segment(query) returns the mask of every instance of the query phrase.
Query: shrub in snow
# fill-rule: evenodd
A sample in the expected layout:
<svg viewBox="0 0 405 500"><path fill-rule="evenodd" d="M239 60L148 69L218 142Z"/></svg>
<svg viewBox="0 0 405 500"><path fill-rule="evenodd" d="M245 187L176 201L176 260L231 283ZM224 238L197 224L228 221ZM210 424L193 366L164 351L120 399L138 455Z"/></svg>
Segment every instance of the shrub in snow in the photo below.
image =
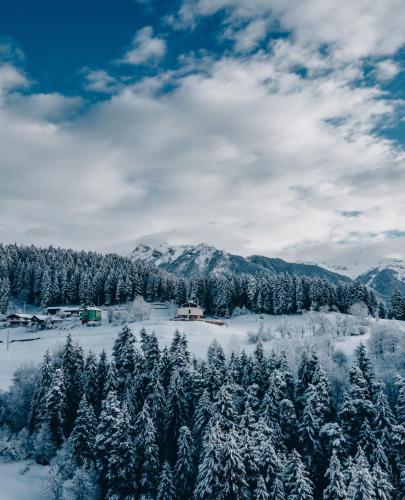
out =
<svg viewBox="0 0 405 500"><path fill-rule="evenodd" d="M44 465L48 465L55 454L57 449L48 423L44 422L41 427L34 440L34 452L33 454L36 461L40 464Z"/></svg>
<svg viewBox="0 0 405 500"><path fill-rule="evenodd" d="M259 327L257 331L258 332L247 332L248 342L251 344L255 344L260 341L265 342L269 341L275 338L271 331L270 327L264 328L263 322L261 322Z"/></svg>
<svg viewBox="0 0 405 500"><path fill-rule="evenodd" d="M149 320L151 307L144 299L141 295L135 297L132 303L130 303L128 313L128 322L137 321L141 321L147 319Z"/></svg>
<svg viewBox="0 0 405 500"><path fill-rule="evenodd" d="M93 469L87 470L84 468L80 467L75 470L73 477L63 483L63 493L62 500L96 500L101 497L97 485L97 475Z"/></svg>

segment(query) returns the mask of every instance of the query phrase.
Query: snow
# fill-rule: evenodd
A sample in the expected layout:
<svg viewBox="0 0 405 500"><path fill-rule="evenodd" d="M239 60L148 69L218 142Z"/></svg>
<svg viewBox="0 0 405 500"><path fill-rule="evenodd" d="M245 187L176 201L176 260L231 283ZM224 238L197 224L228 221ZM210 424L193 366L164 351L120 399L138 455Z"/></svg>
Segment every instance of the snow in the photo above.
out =
<svg viewBox="0 0 405 500"><path fill-rule="evenodd" d="M205 357L207 349L213 340L217 340L224 348L227 353L244 349L249 352L254 349L254 345L248 343L247 332L257 333L260 327L266 332L270 331L275 337L281 337L277 329L283 326L295 330L303 329L306 336L310 335L310 317L306 315L278 316L248 314L230 318L225 320L225 325L221 326L201 321L174 321L170 318L173 313L170 308L163 308L158 303L156 308L152 307L150 318L128 324L137 335L143 326L148 332L155 331L161 346L169 345L176 329L187 336L191 353L198 357ZM85 352L91 350L98 355L104 348L109 355L117 334L121 328L120 324L108 324L107 314L104 310L101 326L92 328L82 325L78 319L72 318L64 321L62 326L47 330L31 331L24 327L5 329L0 330L0 390L8 390L15 369L24 366L35 366L40 363L47 348L54 351L63 347L68 332L81 344ZM367 332L365 335L334 340L337 347L349 355L360 342L366 342L368 337ZM276 346L281 339L276 339L264 343L264 348L269 350ZM327 313L327 319L333 323L337 320L338 313ZM293 338L281 341L295 344L297 340ZM7 329L10 342L7 349ZM38 339L33 341L17 342L28 339ZM376 321L370 318L370 322Z"/></svg>
<svg viewBox="0 0 405 500"><path fill-rule="evenodd" d="M13 462L8 463L0 462L0 500L44 500L43 482L47 468L42 466L25 461Z"/></svg>

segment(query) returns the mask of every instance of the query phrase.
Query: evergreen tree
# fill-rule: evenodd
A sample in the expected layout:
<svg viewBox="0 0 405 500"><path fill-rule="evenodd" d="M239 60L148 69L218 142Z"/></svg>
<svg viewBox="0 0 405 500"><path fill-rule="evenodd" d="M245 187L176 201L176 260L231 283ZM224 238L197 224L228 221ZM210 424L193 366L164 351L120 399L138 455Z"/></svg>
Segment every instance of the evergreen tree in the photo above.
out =
<svg viewBox="0 0 405 500"><path fill-rule="evenodd" d="M363 451L359 448L354 464L352 476L348 489L348 498L351 500L375 500L375 489L372 477L369 470L369 465L364 455Z"/></svg>
<svg viewBox="0 0 405 500"><path fill-rule="evenodd" d="M46 398L48 392L51 386L53 369L51 362L51 357L48 349L44 356L43 362L41 366L41 374L40 379L36 387L31 401L29 414L28 417L28 429L30 434L31 434L40 427L45 418Z"/></svg>
<svg viewBox="0 0 405 500"><path fill-rule="evenodd" d="M335 451L334 451L331 458L327 471L325 475L328 481L328 485L324 491L323 496L323 500L345 500L347 493L343 473L342 475L340 462Z"/></svg>
<svg viewBox="0 0 405 500"><path fill-rule="evenodd" d="M157 434L155 425L149 414L149 408L146 402L143 409L142 415L138 421L137 430L138 428L138 434L136 446L137 454L138 459L142 457L141 482L141 491L148 495L154 496L156 490L158 481L159 461L159 450L157 442ZM142 430L139 425L142 421Z"/></svg>
<svg viewBox="0 0 405 500"><path fill-rule="evenodd" d="M99 473L101 485L104 494L106 492L108 485L106 480L109 464L109 456L114 444L115 437L118 433L118 427L122 423L120 419L121 409L116 393L114 391L110 391L102 404L102 409L99 419L95 443L96 461L97 469Z"/></svg>
<svg viewBox="0 0 405 500"><path fill-rule="evenodd" d="M163 465L156 500L176 500L176 492L173 480L173 476L170 464L166 461Z"/></svg>
<svg viewBox="0 0 405 500"><path fill-rule="evenodd" d="M66 417L64 421L64 427L66 436L69 436L75 421L78 408L83 392L83 375L84 363L82 350L79 346L74 344L71 335L68 333L62 355L62 365L66 398Z"/></svg>
<svg viewBox="0 0 405 500"><path fill-rule="evenodd" d="M193 490L194 464L194 448L191 433L187 425L180 428L179 434L177 460L174 470L174 481L176 486L177 498L186 500L190 498Z"/></svg>
<svg viewBox="0 0 405 500"><path fill-rule="evenodd" d="M288 500L313 500L312 489L312 485L307 472L299 454L295 449L294 451L289 455L284 474L284 482Z"/></svg>
<svg viewBox="0 0 405 500"><path fill-rule="evenodd" d="M221 451L223 444L223 436L218 423L213 423L206 435L206 442L201 455L194 495L197 500L209 500L215 498L220 498L221 485L223 474L223 463Z"/></svg>
<svg viewBox="0 0 405 500"><path fill-rule="evenodd" d="M281 473L278 473L275 478L274 481L271 491L270 496L270 500L285 500L286 496L285 495L285 489L283 480L282 475Z"/></svg>
<svg viewBox="0 0 405 500"><path fill-rule="evenodd" d="M389 477L387 473L383 471L379 465L378 465L373 468L372 474L374 485L375 492L375 496L376 500L391 500L393 491L394 490L393 486L390 481Z"/></svg>
<svg viewBox="0 0 405 500"><path fill-rule="evenodd" d="M128 409L124 406L118 409L118 413L114 432L111 437L111 448L108 455L106 481L107 485L107 499L124 498L132 498L136 493L135 459L133 446L131 440L130 423L128 417Z"/></svg>
<svg viewBox="0 0 405 500"><path fill-rule="evenodd" d="M187 398L184 389L183 380L178 370L174 370L171 376L167 399L166 421L165 425L167 441L167 446L173 462L177 452L177 444L180 428L187 423L188 415Z"/></svg>
<svg viewBox="0 0 405 500"><path fill-rule="evenodd" d="M223 472L219 496L225 500L231 500L246 497L247 491L246 473L243 462L238 443L238 438L235 427L233 425L225 435L222 449L222 453Z"/></svg>
<svg viewBox="0 0 405 500"><path fill-rule="evenodd" d="M92 406L88 404L85 396L83 396L79 408L74 428L69 438L75 460L78 466L82 466L88 462L91 462L94 458L96 427L96 420Z"/></svg>
<svg viewBox="0 0 405 500"><path fill-rule="evenodd" d="M254 495L255 500L269 500L270 497L264 480L262 476L260 475L259 475L255 492L255 497Z"/></svg>
<svg viewBox="0 0 405 500"><path fill-rule="evenodd" d="M45 409L45 419L49 425L49 429L52 437L53 442L57 448L62 444L64 437L63 425L66 413L66 399L64 381L62 369L56 369L53 375L51 386L46 396Z"/></svg>

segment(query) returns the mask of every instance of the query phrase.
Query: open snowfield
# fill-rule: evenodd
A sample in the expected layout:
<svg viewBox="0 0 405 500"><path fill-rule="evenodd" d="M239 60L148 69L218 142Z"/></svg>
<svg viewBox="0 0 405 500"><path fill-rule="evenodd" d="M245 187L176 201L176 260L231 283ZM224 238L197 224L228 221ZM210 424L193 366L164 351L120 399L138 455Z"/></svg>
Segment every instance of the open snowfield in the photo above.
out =
<svg viewBox="0 0 405 500"><path fill-rule="evenodd" d="M264 332L271 332L276 338L264 343L265 349L270 349L280 344L288 342L293 343L294 339L280 339L282 329L293 329L296 335L300 336L302 331L306 337L310 337L311 322L309 315L283 316L277 316L250 314L240 316L226 320L226 325L220 326L204 322L183 322L171 321L168 310L152 310L149 319L128 324L137 335L143 326L149 332L155 332L162 347L169 344L176 328L182 333L186 334L191 352L198 357L205 357L207 348L215 338L229 354L232 350L237 351L241 349L252 350L254 346L248 343L247 332L257 332L261 327ZM10 342L7 351L7 329L0 330L0 390L6 390L10 384L14 370L22 365L26 366L35 365L41 362L46 349L56 350L62 347L68 332L80 343L86 352L90 350L97 354L103 349L110 353L117 333L121 328L119 324L114 325L108 323L106 315L103 316L102 326L91 328L82 325L76 320L64 329L53 329L34 332L30 332L23 327L9 329L9 337L10 341L18 339L40 338L29 342ZM346 337L335 341L338 348L350 355L353 350L358 343L367 341L368 333L362 336ZM331 323L336 321L337 314L329 312L326 316Z"/></svg>
<svg viewBox="0 0 405 500"><path fill-rule="evenodd" d="M43 488L44 484L43 479L46 472L46 468L37 464L23 461L13 462L8 463L0 462L0 500L45 500Z"/></svg>

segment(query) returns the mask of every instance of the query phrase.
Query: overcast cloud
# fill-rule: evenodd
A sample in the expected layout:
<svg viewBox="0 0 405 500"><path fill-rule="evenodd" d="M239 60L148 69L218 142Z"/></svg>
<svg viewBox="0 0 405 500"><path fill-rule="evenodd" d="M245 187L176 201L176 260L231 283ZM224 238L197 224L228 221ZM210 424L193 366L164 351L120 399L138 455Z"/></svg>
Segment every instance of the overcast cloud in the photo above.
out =
<svg viewBox="0 0 405 500"><path fill-rule="evenodd" d="M180 11L165 22L173 30L193 30L199 19L223 11L222 37L234 41L234 47L218 57L204 57L199 70L198 57L182 57L174 70L163 69L134 82L100 68L83 71L83 87L108 96L88 103L84 97L36 93L29 75L11 61L0 66L0 200L0 240L101 249L128 249L134 241L145 237L177 243L205 241L235 253L276 255L293 260L315 260L348 265L366 259L366 265L388 257L405 258L404 146L390 141L379 132L382 126L401 119L402 104L379 85L397 76L402 69L394 57L405 42L405 4L401 1L353 1L342 9L337 1L272 1L270 10L268 0L202 0L184 3ZM135 34L133 44L120 61L137 66L162 59L171 46L148 26ZM278 40L266 38L276 21L291 34ZM375 77L366 81L366 70Z"/></svg>

